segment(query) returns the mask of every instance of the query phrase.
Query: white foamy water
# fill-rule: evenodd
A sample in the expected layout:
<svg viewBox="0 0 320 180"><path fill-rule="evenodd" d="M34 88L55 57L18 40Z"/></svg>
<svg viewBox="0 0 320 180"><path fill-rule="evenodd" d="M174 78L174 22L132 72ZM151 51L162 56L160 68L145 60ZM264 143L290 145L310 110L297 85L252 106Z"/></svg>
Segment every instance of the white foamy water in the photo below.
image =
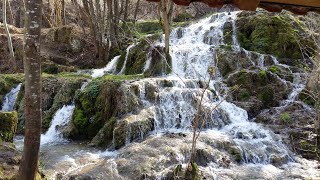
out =
<svg viewBox="0 0 320 180"><path fill-rule="evenodd" d="M215 49L224 44L223 29L225 22L232 20L233 30L233 50L237 51L241 50L235 34L235 21L238 11L229 13L219 13L184 28L173 30L170 36L170 54L172 58L173 73L166 77L143 79L130 83L139 89L139 97L145 108L150 108L154 114L154 136L162 136L168 132L186 132L190 133L193 121L198 109L198 104L202 99L202 104L200 116L204 121L205 137L216 137L236 146L241 152L241 164L232 164L227 168L221 167L216 162L212 162L206 167L200 167L204 174L208 174L209 179L276 179L296 177L316 177L320 175L317 171L317 163L294 156L281 141L281 137L259 124L249 121L247 111L223 99L219 92L215 92L219 83L223 88L223 78L218 73L210 77L208 71L208 67L216 67ZM81 169L106 157L114 158L112 169L117 173L117 161L118 152L104 151L106 152L82 152L74 156L67 155L55 166L70 164L64 173L69 174L76 173ZM296 73L293 84L294 88L287 100L294 101L301 90L305 82L299 79L300 75ZM245 54L250 58L252 65L256 65L261 69L266 69L265 55L259 53L257 59L251 59L252 52L244 50ZM188 157L183 154L177 149L172 149L178 163L185 163ZM150 84L156 89L154 102L148 100L147 94ZM53 122L51 127L50 139L59 140L59 134ZM130 50L134 45L127 47L127 52L124 64L119 74L123 75ZM130 144L131 125L126 130L126 145ZM160 179L164 177L166 171L162 169L160 172L155 172ZM271 164L275 160L282 161L283 165L276 166ZM210 87L204 92L204 86L211 77ZM287 67L279 63L276 58L272 57L274 64ZM158 161L165 160L167 156L161 155ZM149 68L150 61L148 60L145 65L145 69ZM65 121L60 119L56 124L60 124ZM146 135L141 133L141 141ZM63 114L64 110L56 114Z"/></svg>
<svg viewBox="0 0 320 180"><path fill-rule="evenodd" d="M94 78L96 78L101 77L107 73L111 73L111 74L115 73L117 64L120 57L121 56L117 56L115 57L108 63L106 67L99 69L94 69L92 72L91 76Z"/></svg>
<svg viewBox="0 0 320 180"><path fill-rule="evenodd" d="M129 46L126 50L126 54L125 59L123 65L123 66L118 74L124 74L125 73L126 65L130 51L135 45L136 44L133 44Z"/></svg>
<svg viewBox="0 0 320 180"><path fill-rule="evenodd" d="M19 92L21 87L21 82L19 85L14 88L8 93L5 96L3 100L2 108L1 111L12 111L14 110L14 106Z"/></svg>
<svg viewBox="0 0 320 180"><path fill-rule="evenodd" d="M42 135L41 136L41 145L53 143L59 143L66 142L66 141L62 136L60 130L59 132L59 127L61 127L66 126L71 119L75 106L73 105L68 105L64 106L56 112L51 123L50 127L46 133Z"/></svg>

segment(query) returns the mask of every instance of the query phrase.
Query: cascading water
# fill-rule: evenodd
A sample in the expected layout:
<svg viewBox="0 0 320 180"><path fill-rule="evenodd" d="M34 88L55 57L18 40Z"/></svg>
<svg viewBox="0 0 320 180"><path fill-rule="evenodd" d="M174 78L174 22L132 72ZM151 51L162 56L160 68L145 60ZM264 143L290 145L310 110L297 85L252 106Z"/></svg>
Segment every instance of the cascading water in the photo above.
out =
<svg viewBox="0 0 320 180"><path fill-rule="evenodd" d="M14 106L19 92L21 87L21 82L17 87L13 88L10 92L5 95L2 107L2 110L0 111L12 111L14 110Z"/></svg>
<svg viewBox="0 0 320 180"><path fill-rule="evenodd" d="M68 106L63 106L62 108L58 110L54 116L49 129L48 130L45 134L41 135L41 145L53 143L59 143L66 142L66 141L62 136L60 131L59 130L59 126L61 127L66 126L71 118L73 112L75 107L74 105L66 105Z"/></svg>
<svg viewBox="0 0 320 180"><path fill-rule="evenodd" d="M136 44L133 44L131 45L127 48L126 53L125 59L123 65L123 66L118 74L124 74L125 73L126 65L130 51L135 45Z"/></svg>
<svg viewBox="0 0 320 180"><path fill-rule="evenodd" d="M235 30L235 22L238 12L233 12L229 13L219 13L186 27L173 30L170 36L170 54L172 58L172 69L173 73L165 77L143 79L131 82L130 83L139 89L139 97L145 109L150 109L154 114L154 128L153 137L161 136L167 132L179 134L181 132L191 135L192 123L194 117L198 110L197 104L202 100L201 115L201 120L205 120L204 127L205 127L204 136L216 139L223 139L229 143L234 142L241 151L241 160L242 164L238 166L233 166L229 169L219 167L216 163L212 162L205 167L201 167L212 179L216 179L216 173L223 173L234 171L255 172L261 170L266 179L276 179L272 176L274 172L279 178L283 174L291 173L296 170L302 174L313 175L314 170L301 170L301 167L309 163L294 156L281 141L280 137L264 127L249 120L247 112L234 104L227 102L222 93L218 92L220 88L221 90L228 91L217 68L216 55L216 51L220 46L224 44L223 27L226 22L231 20L233 28L232 41L232 46L234 51L244 51L246 55L250 60L253 66L256 66L262 70L266 70L265 59L265 55L256 53L259 58L252 60L253 52L248 51L241 48L237 40ZM294 73L293 90L289 95L287 101L294 101L304 87L305 82L301 77L301 73ZM176 149L170 149L169 151L176 154L177 162L186 164L187 157ZM75 161L76 157L64 156L65 160L70 162L74 172L81 168ZM127 145L131 143L131 134L134 128L129 125L126 130L125 143ZM155 90L157 98L152 102L148 97L148 86L152 86ZM274 160L281 158L286 164L280 168L276 167L271 164ZM119 74L124 74L126 62L131 49L134 45L127 47L127 52L124 64ZM118 174L117 163L112 159L112 165L113 173ZM273 64L289 68L287 65L280 64L276 58L272 56ZM141 140L146 137L141 125L139 127ZM51 129L56 138L57 132L53 121ZM164 172L157 172L156 179L162 179ZM116 160L116 154L106 151L107 157L110 153ZM150 61L149 57L144 69L148 69ZM124 159L133 152L122 154ZM213 74L208 72L209 67L215 70ZM102 75L105 70L99 71L98 76ZM204 88L208 82L209 87L206 91ZM55 115L59 115L66 110L62 110ZM158 160L161 161L167 158L164 156ZM139 149L139 151L147 152L149 150ZM72 107L63 107L72 111ZM164 46L162 39L159 45ZM290 82L282 81L286 84L290 84ZM111 144L115 145L114 138ZM120 167L124 164L120 162ZM112 135L115 136L115 130ZM130 145L125 147L130 148ZM286 168L290 170L285 171ZM247 177L251 178L249 174Z"/></svg>
<svg viewBox="0 0 320 180"><path fill-rule="evenodd" d="M117 64L120 57L121 56L117 56L115 57L108 63L106 67L99 69L94 69L91 76L93 77L91 78L97 78L102 76L106 73L111 73L111 74L115 73Z"/></svg>
<svg viewBox="0 0 320 180"><path fill-rule="evenodd" d="M173 73L166 78L174 82L172 88L159 88L158 96L159 100L155 105L155 128L158 132L169 131L173 131L190 130L194 116L197 111L196 103L200 101L201 94L205 93L203 101L203 109L207 110L206 117L208 121L217 121L217 117L221 117L221 112L225 112L228 120L224 120L224 125L219 127L221 132L231 137L242 151L243 162L269 164L274 156L283 157L289 161L295 161L292 154L281 141L279 137L270 131L255 123L249 121L247 112L233 104L223 100L223 97L216 97L209 89L205 92L200 87L199 80L206 84L212 75L208 72L208 68L212 67L216 68L215 59L215 49L224 44L223 33L223 27L225 22L231 18L234 32L235 30L235 21L238 11L229 13L221 13L214 15L188 27L176 29L170 34L170 54L172 58L172 65ZM298 81L299 74L295 74L294 89L287 99L292 101L303 88L300 81ZM265 55L259 54L258 61L254 64L260 68L265 70ZM216 74L216 78L210 84L210 89L215 89L215 85L222 82L223 78ZM241 50L235 36L237 34L233 33L233 50L237 51ZM213 107L217 106L220 103L218 110L213 110ZM274 58L275 64L280 63ZM146 92L143 88L140 92ZM139 87L145 87L141 84Z"/></svg>

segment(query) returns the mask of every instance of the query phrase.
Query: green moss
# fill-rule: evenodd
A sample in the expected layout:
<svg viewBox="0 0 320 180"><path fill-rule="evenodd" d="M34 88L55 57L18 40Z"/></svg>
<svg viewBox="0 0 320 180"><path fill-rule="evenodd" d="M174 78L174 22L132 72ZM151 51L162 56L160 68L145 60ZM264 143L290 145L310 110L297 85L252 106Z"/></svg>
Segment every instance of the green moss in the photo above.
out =
<svg viewBox="0 0 320 180"><path fill-rule="evenodd" d="M313 106L317 103L315 101L310 95L306 89L304 89L299 95L299 99L303 101L305 103L311 106Z"/></svg>
<svg viewBox="0 0 320 180"><path fill-rule="evenodd" d="M228 150L228 154L229 152L235 160L235 161L239 163L241 162L243 158L240 150L236 147L232 147L234 146L230 147Z"/></svg>
<svg viewBox="0 0 320 180"><path fill-rule="evenodd" d="M0 140L3 141L9 142L13 142L13 138L15 135L18 121L17 112L13 111L15 112L0 112Z"/></svg>
<svg viewBox="0 0 320 180"><path fill-rule="evenodd" d="M73 121L76 126L79 130L84 130L86 129L89 122L84 113L81 109L75 108L73 115Z"/></svg>
<svg viewBox="0 0 320 180"><path fill-rule="evenodd" d="M160 25L159 21L155 20L156 21L146 21L138 22L136 23L136 27L139 33L148 34L153 34L159 32L163 31L162 30L161 23Z"/></svg>
<svg viewBox="0 0 320 180"><path fill-rule="evenodd" d="M237 25L237 34L240 45L246 49L266 54L272 54L280 58L285 58L300 59L302 56L299 44L303 47L314 47L314 43L312 40L305 37L306 32L303 28L297 29L296 23L301 27L305 26L297 21L296 21L294 17L288 14L274 15L270 13L263 13L247 15L247 12L243 12L238 16ZM313 54L313 52L309 52L309 55Z"/></svg>
<svg viewBox="0 0 320 180"><path fill-rule="evenodd" d="M269 71L271 71L273 73L278 73L279 72L279 68L278 67L273 65L274 66L269 67Z"/></svg>
<svg viewBox="0 0 320 180"><path fill-rule="evenodd" d="M200 172L198 166L195 162L191 162L188 166L189 166L187 169L185 177L185 179L195 180L199 180L201 179L200 174Z"/></svg>
<svg viewBox="0 0 320 180"><path fill-rule="evenodd" d="M287 124L292 122L292 118L291 117L288 113L284 112L286 113L281 113L280 116L280 120L283 124Z"/></svg>
<svg viewBox="0 0 320 180"><path fill-rule="evenodd" d="M246 83L247 79L247 71L245 70L241 70L239 75L237 79L237 84L242 85L244 85Z"/></svg>
<svg viewBox="0 0 320 180"><path fill-rule="evenodd" d="M111 117L99 131L97 135L95 137L91 142L92 145L101 147L106 148L111 145L113 137L113 130L117 121L115 117Z"/></svg>
<svg viewBox="0 0 320 180"><path fill-rule="evenodd" d="M244 101L245 101L249 99L250 97L251 96L249 91L245 89L241 89L239 92L239 93L238 97L241 98L237 100Z"/></svg>
<svg viewBox="0 0 320 180"><path fill-rule="evenodd" d="M233 32L232 22L229 21L225 23L223 28L224 42L225 44L229 46L233 44L233 40L232 36Z"/></svg>
<svg viewBox="0 0 320 180"><path fill-rule="evenodd" d="M0 95L4 95L9 92L9 91L20 83L23 82L24 79L23 74L0 74Z"/></svg>
<svg viewBox="0 0 320 180"><path fill-rule="evenodd" d="M274 92L272 86L267 86L265 87L264 87L261 93L260 98L260 99L263 103L265 107L269 107L272 106L273 102L274 104Z"/></svg>
<svg viewBox="0 0 320 180"><path fill-rule="evenodd" d="M267 78L267 74L266 70L261 70L259 74L260 78L265 79Z"/></svg>
<svg viewBox="0 0 320 180"><path fill-rule="evenodd" d="M182 13L177 15L175 16L177 17L173 18L173 22L183 22L191 20L193 17L191 14L187 13Z"/></svg>

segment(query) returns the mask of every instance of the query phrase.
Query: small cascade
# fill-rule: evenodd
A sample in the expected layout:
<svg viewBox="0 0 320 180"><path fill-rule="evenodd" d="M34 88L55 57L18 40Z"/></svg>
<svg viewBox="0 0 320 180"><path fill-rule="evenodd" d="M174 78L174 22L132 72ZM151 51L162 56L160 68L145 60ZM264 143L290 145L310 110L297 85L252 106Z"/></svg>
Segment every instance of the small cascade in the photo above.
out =
<svg viewBox="0 0 320 180"><path fill-rule="evenodd" d="M14 106L19 92L21 87L21 83L19 84L8 93L6 94L4 98L2 107L1 111L12 111L14 110Z"/></svg>
<svg viewBox="0 0 320 180"><path fill-rule="evenodd" d="M41 136L41 145L47 144L58 143L62 143L67 141L61 136L61 132L59 131L59 127L63 127L66 126L71 119L75 106L73 105L66 105L68 106L64 106L56 112L51 123L50 127L46 133L42 135Z"/></svg>
<svg viewBox="0 0 320 180"><path fill-rule="evenodd" d="M150 51L147 55L147 57L146 64L145 64L143 72L145 72L150 68L152 57L151 58L151 53Z"/></svg>
<svg viewBox="0 0 320 180"><path fill-rule="evenodd" d="M208 72L208 67L215 67L215 48L218 48L223 42L223 25L230 17L233 21L233 44L236 48L233 50L240 50L239 44L236 39L235 28L235 21L238 12L232 12L230 13L219 13L184 28L182 33L178 36L177 30L173 31L170 37L171 44L170 49L170 54L172 58L172 63L173 73L167 78L174 79L180 83L172 83L174 87L168 88L160 88L157 95L159 99L155 105L155 128L157 132L170 131L176 132L183 131L190 131L195 114L197 111L197 103L199 103L203 92L203 86L200 86L197 82L201 81L205 84L211 78ZM230 136L242 151L242 161L246 163L257 163L268 164L276 157L284 157L289 162L294 160L293 156L277 135L257 124L249 121L247 112L233 104L225 101L222 97L216 97L217 94L207 90L204 94L202 108L204 112L204 118L208 121L212 121L213 126L207 126L210 128L218 128L219 131ZM257 53L257 60L251 60L253 65L255 65L262 69L266 69L265 64L265 55ZM223 84L221 77L216 77L214 81L210 85L210 89L214 89L217 83ZM251 52L244 50L248 57L251 57ZM274 58L275 64L280 63ZM218 109L213 108L219 105ZM292 98L296 95L292 94Z"/></svg>
<svg viewBox="0 0 320 180"><path fill-rule="evenodd" d="M130 51L134 46L135 48L135 44L133 44L129 46L126 50L126 54L125 59L123 65L123 66L118 74L124 74L125 72L126 65Z"/></svg>
<svg viewBox="0 0 320 180"><path fill-rule="evenodd" d="M117 56L115 57L108 63L106 67L99 69L95 69L93 70L91 75L93 78L97 78L102 76L106 74L107 73L115 74L113 73L115 73L117 64L120 58L120 56Z"/></svg>

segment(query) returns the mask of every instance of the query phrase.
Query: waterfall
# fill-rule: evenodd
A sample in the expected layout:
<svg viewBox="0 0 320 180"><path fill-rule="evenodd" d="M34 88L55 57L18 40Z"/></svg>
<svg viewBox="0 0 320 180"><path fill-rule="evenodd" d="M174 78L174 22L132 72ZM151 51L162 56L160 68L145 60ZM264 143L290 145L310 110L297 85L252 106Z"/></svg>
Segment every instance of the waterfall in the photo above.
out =
<svg viewBox="0 0 320 180"><path fill-rule="evenodd" d="M75 106L73 105L66 105L64 106L56 112L51 123L50 127L46 133L42 135L41 136L41 145L55 143L59 143L66 142L66 141L62 136L60 130L59 132L59 127L61 127L66 126L71 119Z"/></svg>
<svg viewBox="0 0 320 180"><path fill-rule="evenodd" d="M155 105L155 126L156 132L171 131L175 132L184 131L190 131L197 108L196 104L200 101L201 94L205 92L202 108L206 112L205 119L212 122L212 128L219 128L218 130L224 134L229 135L242 151L243 162L268 164L274 155L285 157L290 161L294 161L292 154L281 141L279 137L272 132L257 124L249 121L247 112L233 104L225 101L223 97L218 97L209 90L204 92L199 81L205 84L212 77L208 72L208 67L216 67L215 56L215 49L223 45L223 31L224 23L231 19L233 26L233 42L234 50L242 49L236 39L235 26L235 22L238 12L219 13L182 29L173 30L170 36L170 54L172 58L172 65L173 73L166 78L172 81L173 87L170 88L158 87L158 95L159 99ZM214 89L217 84L223 84L223 78L216 74L210 85L210 89ZM265 69L265 55L259 53L256 65L261 69ZM295 92L289 98L293 99L296 94ZM249 57L252 52L245 51ZM160 45L164 46L162 39ZM215 105L219 107L214 111ZM178 30L183 32L178 35ZM299 86L299 91L302 87L303 86ZM148 79L149 83L152 80Z"/></svg>
<svg viewBox="0 0 320 180"><path fill-rule="evenodd" d="M122 69L120 71L118 74L124 74L125 73L126 65L130 51L135 45L136 44L133 44L129 46L126 50L126 54Z"/></svg>
<svg viewBox="0 0 320 180"><path fill-rule="evenodd" d="M5 95L3 102L2 109L1 111L12 111L14 110L14 106L19 92L21 87L21 82L20 84L11 90L10 92Z"/></svg>
<svg viewBox="0 0 320 180"><path fill-rule="evenodd" d="M120 59L120 56L117 56L115 57L108 63L106 67L99 69L94 69L92 72L92 78L97 78L102 76L106 73L111 73L111 74L115 73L117 64L119 59Z"/></svg>

